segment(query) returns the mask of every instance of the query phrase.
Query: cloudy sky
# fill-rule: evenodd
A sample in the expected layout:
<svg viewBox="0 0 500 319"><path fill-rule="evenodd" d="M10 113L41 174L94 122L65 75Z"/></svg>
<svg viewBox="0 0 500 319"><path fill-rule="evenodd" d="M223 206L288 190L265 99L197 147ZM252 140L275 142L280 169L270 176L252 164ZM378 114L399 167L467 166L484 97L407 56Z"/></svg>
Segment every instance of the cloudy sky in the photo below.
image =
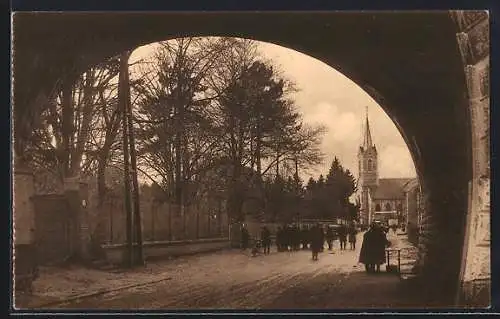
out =
<svg viewBox="0 0 500 319"><path fill-rule="evenodd" d="M358 177L357 160L357 151L362 139L366 110L367 108L372 136L379 154L379 174L380 178L389 177L412 177L416 175L414 166L407 146L393 122L377 103L362 89L346 77L329 66L318 60L296 51L272 44L259 42L259 49L264 56L278 65L284 76L293 81L299 90L295 95L295 101L303 115L304 122L312 124L324 124L328 130L323 139L322 148L326 156L324 164L301 176L306 180L311 176L316 178L321 174L326 174L334 155L339 158L343 166L351 170ZM145 46L137 49L133 54L130 62L146 56L152 52L152 46Z"/></svg>

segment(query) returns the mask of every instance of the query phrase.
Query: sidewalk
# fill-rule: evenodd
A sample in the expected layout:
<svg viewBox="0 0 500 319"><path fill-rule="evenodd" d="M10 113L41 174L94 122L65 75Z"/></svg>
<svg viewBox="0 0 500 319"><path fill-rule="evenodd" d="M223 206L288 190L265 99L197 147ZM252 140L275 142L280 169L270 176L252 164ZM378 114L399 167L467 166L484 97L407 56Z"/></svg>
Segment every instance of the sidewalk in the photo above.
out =
<svg viewBox="0 0 500 319"><path fill-rule="evenodd" d="M124 269L120 269L107 271L85 268L81 266L59 267L41 267L39 270L39 276L33 284L33 293L30 295L24 294L20 294L14 298L14 303L16 308L36 308L53 304L57 304L64 301L77 299L101 294L105 293L158 282L168 280L178 272L183 271L179 265L185 263L187 257L181 257L171 260L155 262L150 262L145 266L128 270Z"/></svg>
<svg viewBox="0 0 500 319"><path fill-rule="evenodd" d="M402 273L406 272L410 272L416 261L417 260L418 248L408 241L407 235L399 230L395 233L391 230L390 230L387 235L388 240L391 242L391 248L396 248L401 249L401 271Z"/></svg>

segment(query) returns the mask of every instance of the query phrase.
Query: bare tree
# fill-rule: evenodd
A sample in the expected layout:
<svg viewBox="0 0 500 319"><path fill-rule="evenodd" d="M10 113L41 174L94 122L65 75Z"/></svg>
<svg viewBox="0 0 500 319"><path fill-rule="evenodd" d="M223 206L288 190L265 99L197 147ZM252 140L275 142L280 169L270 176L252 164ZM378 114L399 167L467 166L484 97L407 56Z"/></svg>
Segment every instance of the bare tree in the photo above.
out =
<svg viewBox="0 0 500 319"><path fill-rule="evenodd" d="M211 119L211 103L217 96L216 92L208 90L206 82L209 73L213 71L223 51L229 49L229 42L223 38L183 38L171 41L161 42L153 60L138 71L137 78L133 86L137 100L135 114L138 125L138 141L141 147L139 152L141 163L148 168L175 200L179 204L189 201L189 196L183 193L188 185L193 185L192 181L212 166L214 155L218 152Z"/></svg>
<svg viewBox="0 0 500 319"><path fill-rule="evenodd" d="M92 162L96 153L94 146L102 142L101 140L95 141L94 131L99 130L97 124L101 118L99 113L101 108L108 104L109 97L102 93L110 90L112 80L116 75L114 61L111 59L93 67L79 76L74 83L66 81L62 84L61 88L47 104L41 115L37 125L33 130L30 137L31 143L27 151L31 158L31 164L36 168L50 171L61 183L65 177L74 176L80 172L89 173L93 170Z"/></svg>

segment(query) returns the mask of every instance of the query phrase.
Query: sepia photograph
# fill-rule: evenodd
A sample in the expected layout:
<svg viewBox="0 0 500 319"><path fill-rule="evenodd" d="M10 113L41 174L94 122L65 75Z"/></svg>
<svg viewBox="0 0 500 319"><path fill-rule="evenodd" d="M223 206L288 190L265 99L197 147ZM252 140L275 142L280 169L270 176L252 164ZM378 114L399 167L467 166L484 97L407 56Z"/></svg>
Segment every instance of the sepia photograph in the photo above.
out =
<svg viewBox="0 0 500 319"><path fill-rule="evenodd" d="M491 304L490 159L490 19L488 11L311 11L155 12L12 12L11 81L12 288L11 305L13 311L166 311L347 311L352 312L383 311L488 309Z"/></svg>

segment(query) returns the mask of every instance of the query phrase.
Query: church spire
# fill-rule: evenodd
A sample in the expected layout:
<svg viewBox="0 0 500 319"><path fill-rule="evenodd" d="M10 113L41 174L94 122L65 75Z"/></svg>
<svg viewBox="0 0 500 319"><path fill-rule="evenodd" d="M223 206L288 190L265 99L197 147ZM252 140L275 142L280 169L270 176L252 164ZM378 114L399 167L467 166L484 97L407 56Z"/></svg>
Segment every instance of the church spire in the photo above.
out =
<svg viewBox="0 0 500 319"><path fill-rule="evenodd" d="M365 127L364 138L363 147L365 150L371 148L373 145L370 129L368 115L368 107L366 107L366 120Z"/></svg>

